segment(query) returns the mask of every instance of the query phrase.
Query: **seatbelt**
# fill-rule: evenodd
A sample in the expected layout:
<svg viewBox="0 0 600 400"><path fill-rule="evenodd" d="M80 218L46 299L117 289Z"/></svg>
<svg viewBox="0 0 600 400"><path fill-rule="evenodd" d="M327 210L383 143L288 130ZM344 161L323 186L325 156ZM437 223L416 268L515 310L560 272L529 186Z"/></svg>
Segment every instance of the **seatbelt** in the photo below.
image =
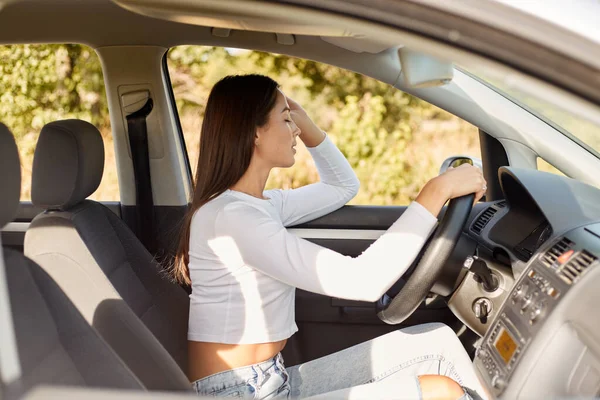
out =
<svg viewBox="0 0 600 400"><path fill-rule="evenodd" d="M154 228L154 208L150 169L147 127L146 122L147 117L153 109L153 101L149 97L144 106L139 110L127 116L128 133L134 172L136 192L136 234L141 241L151 254L154 254L156 250L156 244Z"/></svg>
<svg viewBox="0 0 600 400"><path fill-rule="evenodd" d="M9 384L18 380L22 374L15 333L8 290L6 267L4 263L4 254L1 241L0 243L0 387L5 387Z"/></svg>

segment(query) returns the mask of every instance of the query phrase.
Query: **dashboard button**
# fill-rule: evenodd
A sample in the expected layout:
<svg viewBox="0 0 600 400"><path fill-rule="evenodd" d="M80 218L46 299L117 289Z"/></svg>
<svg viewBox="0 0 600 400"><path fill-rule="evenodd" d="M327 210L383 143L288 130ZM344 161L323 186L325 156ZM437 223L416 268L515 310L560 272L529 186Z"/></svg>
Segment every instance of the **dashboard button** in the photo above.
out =
<svg viewBox="0 0 600 400"><path fill-rule="evenodd" d="M530 313L530 323L533 324L542 317L545 310L546 304L545 306L545 301L541 300L540 300L533 305Z"/></svg>
<svg viewBox="0 0 600 400"><path fill-rule="evenodd" d="M551 297L555 299L557 299L558 298L560 294L559 290L551 286L547 288L546 293Z"/></svg>
<svg viewBox="0 0 600 400"><path fill-rule="evenodd" d="M492 379L492 386L497 389L500 390L506 389L505 388L507 384L506 380L503 378L498 374L496 374Z"/></svg>
<svg viewBox="0 0 600 400"><path fill-rule="evenodd" d="M519 285L518 285L512 295L512 300L513 304L516 304L528 294L530 288L528 283L523 283Z"/></svg>
<svg viewBox="0 0 600 400"><path fill-rule="evenodd" d="M527 293L523 298L521 304L521 314L523 314L531 304L534 296L533 293Z"/></svg>
<svg viewBox="0 0 600 400"><path fill-rule="evenodd" d="M484 348L478 348L476 352L477 357L485 360L489 355L489 352Z"/></svg>

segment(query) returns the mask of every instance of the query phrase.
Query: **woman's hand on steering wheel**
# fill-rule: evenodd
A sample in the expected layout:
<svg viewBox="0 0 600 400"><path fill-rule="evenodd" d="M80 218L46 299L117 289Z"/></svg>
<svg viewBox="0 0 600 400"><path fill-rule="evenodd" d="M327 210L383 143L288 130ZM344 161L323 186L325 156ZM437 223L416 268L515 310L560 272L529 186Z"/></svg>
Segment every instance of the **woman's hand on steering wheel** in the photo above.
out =
<svg viewBox="0 0 600 400"><path fill-rule="evenodd" d="M450 168L445 172L427 182L415 200L422 205L435 216L438 215L447 200L456 198L475 193L474 203L478 202L484 195L487 189L487 183L480 168L467 164L463 164L456 168Z"/></svg>
<svg viewBox="0 0 600 400"><path fill-rule="evenodd" d="M487 189L487 183L480 168L467 164L463 164L456 168L451 167L445 172L436 178L435 179L446 180L445 184L450 187L449 199L455 198L470 194L475 192L475 202L478 202L484 195Z"/></svg>
<svg viewBox="0 0 600 400"><path fill-rule="evenodd" d="M470 214L474 201L478 201L485 192L486 188L486 182L480 169L464 163L458 167L448 170L427 183L416 200L433 214L437 216L448 199L450 200L447 210L439 224L433 237L413 272L398 294L390 301L381 301L382 307L378 314L381 320L390 324L397 324L403 321L414 312L430 291L444 268L459 239ZM448 295L452 288L445 288L443 295ZM452 274L458 275L457 271L452 269Z"/></svg>

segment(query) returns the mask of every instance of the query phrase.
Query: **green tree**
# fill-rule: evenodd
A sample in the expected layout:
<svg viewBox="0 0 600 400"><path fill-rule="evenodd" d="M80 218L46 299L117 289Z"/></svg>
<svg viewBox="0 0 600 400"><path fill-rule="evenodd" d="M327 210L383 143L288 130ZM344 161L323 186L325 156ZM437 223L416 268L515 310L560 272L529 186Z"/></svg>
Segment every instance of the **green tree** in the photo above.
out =
<svg viewBox="0 0 600 400"><path fill-rule="evenodd" d="M466 137L473 137L473 127L457 124L458 119L418 99L374 79L326 64L277 54L202 46L179 46L170 50L167 57L170 76L191 164L194 168L198 157L199 135L206 101L213 85L225 75L255 73L269 75L279 82L283 91L303 105L314 120L334 140L353 166L362 182L361 191L353 203L362 204L405 204L415 197L423 183L434 175L441 160L450 153L465 153L465 149L476 149L476 143ZM26 175L30 174L31 159L39 131L47 122L67 118L84 119L96 125L103 133L107 158L102 199L118 199L118 188L107 104L100 62L94 51L86 46L63 44L47 45L0 45L0 120L10 127L18 139ZM298 148L295 167L273 171L268 182L269 187L295 188L315 181L319 178L307 149ZM443 150L435 145L434 140L450 129L459 129L445 136ZM432 121L445 121L446 125L438 124L435 132L422 127L431 125Z"/></svg>
<svg viewBox="0 0 600 400"><path fill-rule="evenodd" d="M103 79L100 63L92 49L79 45L59 44L61 45L18 45L0 46L0 120L10 126L17 138L32 132L37 133L46 123L63 118L79 118L89 121L102 129L108 127L109 123Z"/></svg>
<svg viewBox="0 0 600 400"><path fill-rule="evenodd" d="M98 57L91 48L80 45L58 44L0 46L0 120L8 126L16 137L21 156L22 172L22 185L21 200L28 200L30 196L32 159L39 132L46 123L62 119L73 118L83 119L96 125L103 134L105 142L106 159L104 177L99 190L93 195L102 200L119 200L119 195L107 104L101 67Z"/></svg>

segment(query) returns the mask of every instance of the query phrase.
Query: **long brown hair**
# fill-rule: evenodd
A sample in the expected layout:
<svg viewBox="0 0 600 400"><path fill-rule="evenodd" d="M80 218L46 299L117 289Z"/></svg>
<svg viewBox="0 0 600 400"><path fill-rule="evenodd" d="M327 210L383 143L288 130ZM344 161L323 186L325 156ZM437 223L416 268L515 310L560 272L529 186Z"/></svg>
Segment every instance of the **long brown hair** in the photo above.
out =
<svg viewBox="0 0 600 400"><path fill-rule="evenodd" d="M171 270L176 283L191 285L188 265L189 255L190 225L194 214L200 207L232 186L241 178L248 168L254 150L256 129L266 125L271 111L276 104L278 84L268 76L253 75L243 75L227 76L214 85L208 99L201 131L199 157L193 187L193 196L190 207L183 221L178 250Z"/></svg>

